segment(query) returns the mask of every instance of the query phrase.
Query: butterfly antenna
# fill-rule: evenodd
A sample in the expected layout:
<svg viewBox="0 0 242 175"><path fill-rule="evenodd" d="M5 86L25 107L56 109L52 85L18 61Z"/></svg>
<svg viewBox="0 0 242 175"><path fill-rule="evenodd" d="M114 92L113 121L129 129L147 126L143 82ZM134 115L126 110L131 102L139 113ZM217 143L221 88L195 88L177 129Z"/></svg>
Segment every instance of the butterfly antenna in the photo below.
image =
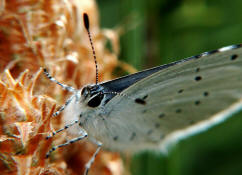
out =
<svg viewBox="0 0 242 175"><path fill-rule="evenodd" d="M98 84L98 66L97 62L96 55L94 47L91 36L89 28L89 19L87 14L85 13L84 12L83 17L84 25L87 31L88 35L92 50L95 63L96 71L96 84Z"/></svg>

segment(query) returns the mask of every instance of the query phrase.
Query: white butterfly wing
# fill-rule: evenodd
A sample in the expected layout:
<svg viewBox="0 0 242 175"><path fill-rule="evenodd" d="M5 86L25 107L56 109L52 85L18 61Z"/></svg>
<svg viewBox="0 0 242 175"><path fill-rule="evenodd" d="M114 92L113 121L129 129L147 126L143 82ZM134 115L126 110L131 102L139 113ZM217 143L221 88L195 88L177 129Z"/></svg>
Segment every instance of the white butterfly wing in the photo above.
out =
<svg viewBox="0 0 242 175"><path fill-rule="evenodd" d="M206 53L175 65L159 71L137 82L121 92L126 96L118 95L114 97L105 106L107 121L102 132L108 132L104 134L111 136L106 140L103 138L104 145L111 148L121 150L125 149L133 151L149 148L158 148L159 143L165 140L175 132L184 130L189 127L198 125L202 121L207 120L217 113L227 108L239 100L242 96L242 48L232 46L218 50L213 53ZM217 123L212 121L207 125Z"/></svg>

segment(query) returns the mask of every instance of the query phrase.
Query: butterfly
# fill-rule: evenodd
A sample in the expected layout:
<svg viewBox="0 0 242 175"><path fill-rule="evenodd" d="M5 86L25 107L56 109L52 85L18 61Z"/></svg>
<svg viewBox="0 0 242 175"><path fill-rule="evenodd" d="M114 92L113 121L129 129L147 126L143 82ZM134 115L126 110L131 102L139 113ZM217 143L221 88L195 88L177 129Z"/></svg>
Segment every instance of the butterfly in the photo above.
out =
<svg viewBox="0 0 242 175"><path fill-rule="evenodd" d="M124 151L135 152L148 149L157 150L161 150L165 145L171 141L175 141L206 129L222 121L228 117L228 114L241 109L242 87L242 44L225 47L171 63L146 70L109 81L100 83L96 79L96 84L87 85L80 89L74 89L55 80L44 68L44 72L50 80L60 85L65 89L74 93L55 114L56 115L63 111L64 120L67 126L51 134L53 135L68 128L72 134L79 136L61 145L53 147L47 155L59 147L87 138L98 147L92 158L87 164L86 169L84 174L87 174L89 169L101 147L116 151ZM84 12L84 23L89 35L91 46L92 41L90 36L88 15Z"/></svg>

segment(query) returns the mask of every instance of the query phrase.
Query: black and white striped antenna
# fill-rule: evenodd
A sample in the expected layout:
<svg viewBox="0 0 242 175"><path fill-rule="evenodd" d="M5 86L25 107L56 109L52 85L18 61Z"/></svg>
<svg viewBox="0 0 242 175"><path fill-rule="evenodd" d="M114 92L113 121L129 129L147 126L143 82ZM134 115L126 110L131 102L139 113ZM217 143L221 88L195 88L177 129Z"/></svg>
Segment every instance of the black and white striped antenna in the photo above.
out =
<svg viewBox="0 0 242 175"><path fill-rule="evenodd" d="M89 28L89 19L87 13L84 13L83 16L84 25L87 31L90 43L92 50L95 63L96 71L96 83L97 85L99 80L98 77L98 66L97 62L96 55L94 47L91 36Z"/></svg>

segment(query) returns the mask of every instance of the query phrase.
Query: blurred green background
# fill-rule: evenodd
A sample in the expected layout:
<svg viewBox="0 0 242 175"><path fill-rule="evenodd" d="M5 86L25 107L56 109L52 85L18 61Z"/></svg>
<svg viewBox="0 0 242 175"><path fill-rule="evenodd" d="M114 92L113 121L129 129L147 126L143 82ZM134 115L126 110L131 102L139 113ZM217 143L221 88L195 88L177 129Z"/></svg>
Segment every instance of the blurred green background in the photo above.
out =
<svg viewBox="0 0 242 175"><path fill-rule="evenodd" d="M234 44L242 43L242 0L236 0L231 1L225 0L127 0L117 1L111 0L97 0L100 11L100 22L102 27L113 28L121 26L126 29L121 37L121 51L119 59L123 60L134 66L139 70L167 63L187 57L199 54L203 52ZM132 158L131 169L132 175L217 175L242 175L242 114L235 115L225 122L208 130L208 131L189 138L180 142L172 148L167 157L163 155L158 156L151 153L143 153L136 155Z"/></svg>

